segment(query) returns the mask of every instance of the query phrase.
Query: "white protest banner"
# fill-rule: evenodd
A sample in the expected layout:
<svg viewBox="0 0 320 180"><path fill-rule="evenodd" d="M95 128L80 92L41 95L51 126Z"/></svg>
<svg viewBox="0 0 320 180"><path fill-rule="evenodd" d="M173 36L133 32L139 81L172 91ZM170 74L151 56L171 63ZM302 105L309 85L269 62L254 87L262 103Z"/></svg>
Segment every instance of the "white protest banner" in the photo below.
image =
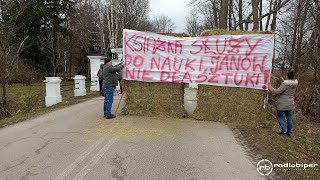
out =
<svg viewBox="0 0 320 180"><path fill-rule="evenodd" d="M124 30L123 35L124 62L125 68L123 77L127 80L132 80L150 82L156 82L193 83L220 86L233 87L242 87L267 90L267 84L270 80L273 52L274 40L274 36L270 34L238 35L222 35L203 37L192 37L184 38L172 37L146 32L130 30Z"/></svg>

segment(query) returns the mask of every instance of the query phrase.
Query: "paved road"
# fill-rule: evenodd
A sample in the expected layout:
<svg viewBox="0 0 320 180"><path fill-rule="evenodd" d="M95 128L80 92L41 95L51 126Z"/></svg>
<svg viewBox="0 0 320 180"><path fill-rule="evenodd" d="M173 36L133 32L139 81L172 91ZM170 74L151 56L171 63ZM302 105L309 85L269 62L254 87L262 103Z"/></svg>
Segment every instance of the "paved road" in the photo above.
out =
<svg viewBox="0 0 320 180"><path fill-rule="evenodd" d="M255 180L261 178L255 169L255 162L250 161L243 148L237 142L231 130L225 125L219 123L195 121L190 119L164 119L120 116L113 120L106 120L102 118L102 98L97 98L92 100L47 114L38 118L0 129L0 180L9 180L46 180L50 179L57 180L78 180L85 179L89 180L128 179L162 179L166 180L187 179L234 179ZM119 99L117 95L115 103L115 108Z"/></svg>

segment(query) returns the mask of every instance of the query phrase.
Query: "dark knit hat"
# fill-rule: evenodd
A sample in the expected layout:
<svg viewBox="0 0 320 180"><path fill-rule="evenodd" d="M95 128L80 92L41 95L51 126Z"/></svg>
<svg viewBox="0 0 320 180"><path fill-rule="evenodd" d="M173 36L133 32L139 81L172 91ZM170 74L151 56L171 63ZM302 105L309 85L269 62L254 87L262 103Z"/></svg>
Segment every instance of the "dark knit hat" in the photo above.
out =
<svg viewBox="0 0 320 180"><path fill-rule="evenodd" d="M288 72L287 75L288 79L294 79L294 72L292 71Z"/></svg>

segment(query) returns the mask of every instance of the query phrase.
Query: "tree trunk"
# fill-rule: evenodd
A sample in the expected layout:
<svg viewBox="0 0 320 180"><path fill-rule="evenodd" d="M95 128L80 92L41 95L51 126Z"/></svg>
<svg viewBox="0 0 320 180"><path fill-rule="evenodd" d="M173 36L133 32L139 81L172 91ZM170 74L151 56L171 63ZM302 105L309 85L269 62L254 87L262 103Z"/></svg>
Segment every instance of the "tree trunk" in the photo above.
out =
<svg viewBox="0 0 320 180"><path fill-rule="evenodd" d="M228 13L228 2L230 1L226 0L221 0L221 7L219 21L219 28L222 29L227 29Z"/></svg>
<svg viewBox="0 0 320 180"><path fill-rule="evenodd" d="M277 12L276 10L273 14L273 17L271 25L271 31L275 32L276 26L276 22ZM276 7L279 6L281 4L281 0L276 0L274 5L274 9L278 8Z"/></svg>
<svg viewBox="0 0 320 180"><path fill-rule="evenodd" d="M121 24L122 22L121 26L122 24L122 29L125 29L125 6L122 2L122 8L121 6L122 10L122 19ZM122 1L123 3L123 0Z"/></svg>
<svg viewBox="0 0 320 180"><path fill-rule="evenodd" d="M308 3L309 2L305 1L305 4L301 6L303 11L303 12L302 16L298 16L299 20L299 31L297 41L297 45L296 54L294 62L294 69L297 74L300 70L300 64L302 49L303 38L304 34L305 22L308 11Z"/></svg>
<svg viewBox="0 0 320 180"><path fill-rule="evenodd" d="M68 66L69 72L69 80L71 80L72 76L72 71L71 73L72 69L73 55L73 47L74 49L73 44L73 33L71 33L69 38L71 39L69 39L70 41L70 48L69 67ZM72 32L73 29L72 24L72 23L70 24L71 32Z"/></svg>
<svg viewBox="0 0 320 180"><path fill-rule="evenodd" d="M105 55L106 54L105 51L105 41L104 26L104 20L102 7L103 7L101 3L99 6L99 13L100 27L99 25L100 29L100 53L101 55ZM108 11L107 12L107 19L109 16ZM108 22L109 24L109 20L108 18ZM106 8L108 9L108 7Z"/></svg>
<svg viewBox="0 0 320 180"><path fill-rule="evenodd" d="M233 0L229 0L229 30L232 30L232 20L233 6Z"/></svg>
<svg viewBox="0 0 320 180"><path fill-rule="evenodd" d="M259 0L251 0L252 9L253 21L253 29L254 31L258 31L259 26L259 22L258 18L259 20L258 13L258 3L257 1Z"/></svg>
<svg viewBox="0 0 320 180"><path fill-rule="evenodd" d="M272 14L268 15L265 28L265 31L268 31L270 21L271 17L271 15ZM273 0L270 0L269 9L269 13L270 11L271 13L272 9Z"/></svg>
<svg viewBox="0 0 320 180"><path fill-rule="evenodd" d="M307 46L308 51L307 58L311 60L310 61L310 64L306 65L305 64L306 68L311 66L312 68L311 70L313 73L314 80L311 83L309 78L304 80L309 80L309 82L308 83L304 82L300 82L298 87L302 87L304 89L310 89L309 93L304 95L302 100L301 101L302 103L297 104L298 106L302 111L303 115L307 117L309 119L316 122L320 122L320 110L319 112L320 106L320 61L319 59L320 51L320 7L318 6L317 5L313 12L314 13L315 21L312 25L312 32L310 40L308 43L308 48ZM309 62L305 62L302 64L308 63L309 63ZM306 84L310 84L311 85L307 86L306 85Z"/></svg>
<svg viewBox="0 0 320 180"><path fill-rule="evenodd" d="M242 0L239 0L239 21L240 23L243 19L243 5ZM241 23L240 26L240 30L243 30L243 23Z"/></svg>
<svg viewBox="0 0 320 180"><path fill-rule="evenodd" d="M114 48L115 44L114 38L115 39L114 23L114 10L113 5L114 7L113 2L113 0L111 0L110 11L110 15L111 27L110 31L111 29L111 36L110 45L110 49Z"/></svg>
<svg viewBox="0 0 320 180"><path fill-rule="evenodd" d="M56 72L63 72L63 69L60 68L63 67L61 54L63 53L61 52L62 50L60 46L61 45L60 40L61 40L60 37L60 33L58 30L57 37L57 46L56 44L57 48L57 57L58 55L57 62L57 69L58 71Z"/></svg>
<svg viewBox="0 0 320 180"><path fill-rule="evenodd" d="M212 25L212 29L215 28L220 27L219 25L218 18L218 14L216 4L216 0L214 0L213 3L213 9L214 23L214 27ZM221 15L220 13L219 18Z"/></svg>
<svg viewBox="0 0 320 180"><path fill-rule="evenodd" d="M52 57L53 69L54 73L53 71L53 77L56 77L56 71L57 65L55 53L56 53L55 49L56 39L55 27L53 25L52 36Z"/></svg>
<svg viewBox="0 0 320 180"><path fill-rule="evenodd" d="M299 4L298 5L295 19L293 35L292 45L291 52L291 56L290 61L289 70L292 70L294 66L295 62L296 50L297 37L297 33L299 26L299 20L301 13L301 1L299 0Z"/></svg>
<svg viewBox="0 0 320 180"><path fill-rule="evenodd" d="M119 25L119 21L120 19L118 17L118 11L116 11L115 14L115 36L114 34L115 40L115 48L118 47L118 42L119 44L118 39Z"/></svg>
<svg viewBox="0 0 320 180"><path fill-rule="evenodd" d="M313 62L314 72L314 80L313 92L309 101L307 105L306 114L307 117L317 122L320 122L320 113L318 109L320 108L320 60L319 62L320 46L320 8L316 9L318 10L316 17L315 27L313 31L313 38L311 44L311 50Z"/></svg>
<svg viewBox="0 0 320 180"><path fill-rule="evenodd" d="M263 22L261 16L262 18L263 4L262 0L260 0L259 7L259 18L261 18L260 21L260 31L263 31Z"/></svg>
<svg viewBox="0 0 320 180"><path fill-rule="evenodd" d="M107 9L107 19L108 23L107 21L108 25L108 32L109 46L111 49L111 45L112 41L111 43L112 39L112 26L110 18L110 14L111 14L110 10L110 6L108 6Z"/></svg>
<svg viewBox="0 0 320 180"><path fill-rule="evenodd" d="M248 31L249 27L249 23L245 23L245 31ZM252 12L247 18L247 21L249 21L252 16Z"/></svg>

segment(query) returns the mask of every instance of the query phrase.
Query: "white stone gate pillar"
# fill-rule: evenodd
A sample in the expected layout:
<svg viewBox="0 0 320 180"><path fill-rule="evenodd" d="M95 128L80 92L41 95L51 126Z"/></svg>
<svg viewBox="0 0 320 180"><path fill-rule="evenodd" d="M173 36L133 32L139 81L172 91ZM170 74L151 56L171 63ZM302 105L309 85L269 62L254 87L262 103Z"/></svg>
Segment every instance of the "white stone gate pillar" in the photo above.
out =
<svg viewBox="0 0 320 180"><path fill-rule="evenodd" d="M47 78L43 81L46 83L46 91L45 104L47 107L62 102L62 100L60 88L61 78L59 77L45 77Z"/></svg>
<svg viewBox="0 0 320 180"><path fill-rule="evenodd" d="M86 94L86 90L85 83L86 77L81 75L75 75L74 79L75 83L75 88L74 92L75 96L85 96Z"/></svg>
<svg viewBox="0 0 320 180"><path fill-rule="evenodd" d="M100 65L105 63L103 58L105 57L101 56L88 56L88 57L90 60L90 69L91 75L90 80L91 78L91 84L90 91L99 91L99 79L97 75L98 70L100 69Z"/></svg>

